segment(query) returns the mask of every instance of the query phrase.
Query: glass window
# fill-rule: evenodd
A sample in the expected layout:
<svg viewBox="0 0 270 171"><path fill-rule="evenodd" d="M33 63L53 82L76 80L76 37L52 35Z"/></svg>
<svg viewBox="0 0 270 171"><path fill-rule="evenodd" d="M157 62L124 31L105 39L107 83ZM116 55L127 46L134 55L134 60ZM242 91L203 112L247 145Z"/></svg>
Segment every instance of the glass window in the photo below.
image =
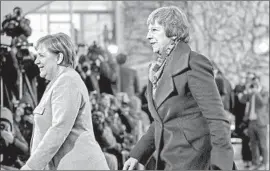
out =
<svg viewBox="0 0 270 171"><path fill-rule="evenodd" d="M84 36L85 36L84 40L87 45L90 39L92 43L94 39L96 41L100 44L99 45L103 46L104 44L104 38L103 33L105 25L107 26L108 32L108 36L110 40L112 37L113 24L112 21L112 15L110 14L85 14L84 17L84 29L85 33Z"/></svg>
<svg viewBox="0 0 270 171"><path fill-rule="evenodd" d="M104 42L104 34L106 34L110 40L112 38L113 24L113 18L112 13L98 13L98 11L109 11L113 10L113 1L71 1L72 9L77 11L73 13L72 20L73 28L75 29L74 36L77 41L82 43L91 44L96 41L102 46ZM50 26L50 33L55 33L61 31L70 35L71 31L69 7L69 1L54 1L49 4L44 6L42 8L38 9L39 13L30 13L26 16L30 21L30 27L32 28L33 32L28 40L35 41L42 36L48 34L48 21ZM49 9L53 11L60 11L56 13L49 13L49 19L47 16L47 9L48 5L50 6ZM86 11L97 11L97 13L86 13ZM104 28L106 24L108 32L104 32ZM81 9L83 13L79 13ZM83 20L81 20L82 14L83 16Z"/></svg>
<svg viewBox="0 0 270 171"><path fill-rule="evenodd" d="M48 18L47 20L47 14L40 14L41 18L40 19L41 30L47 32L48 28L48 20L47 22Z"/></svg>
<svg viewBox="0 0 270 171"><path fill-rule="evenodd" d="M28 41L29 43L33 43L34 47L35 46L38 39L48 34L47 31L34 30L31 35L31 36L28 37Z"/></svg>
<svg viewBox="0 0 270 171"><path fill-rule="evenodd" d="M72 21L74 28L78 29L78 30L82 29L79 27L81 27L80 18L80 14L73 14L72 17Z"/></svg>
<svg viewBox="0 0 270 171"><path fill-rule="evenodd" d="M58 33L60 31L64 33L65 33L70 36L71 29L70 24L71 23L50 23L50 32L51 34Z"/></svg>
<svg viewBox="0 0 270 171"><path fill-rule="evenodd" d="M98 19L97 14L88 14L84 15L84 22L83 20L84 24L84 28L85 30L89 30L94 29L97 25Z"/></svg>
<svg viewBox="0 0 270 171"><path fill-rule="evenodd" d="M84 36L84 40L85 44L90 45L92 45L94 41L98 42L96 43L100 45L102 43L100 39L100 35L97 35L96 32L92 31L85 31Z"/></svg>
<svg viewBox="0 0 270 171"><path fill-rule="evenodd" d="M112 1L88 1L88 5L85 6L87 6L87 10L111 10L112 8Z"/></svg>
<svg viewBox="0 0 270 171"><path fill-rule="evenodd" d="M57 22L58 21L63 22L67 21L66 22L70 21L70 14L65 13L63 14L50 14L49 18L50 16L50 21L53 22Z"/></svg>
<svg viewBox="0 0 270 171"><path fill-rule="evenodd" d="M48 33L47 30L47 18L46 14L26 14L28 15L24 16L30 20L30 27L32 28L32 32L31 36L28 37L28 41L31 43L34 43L35 46L36 41L41 37L46 35Z"/></svg>
<svg viewBox="0 0 270 171"><path fill-rule="evenodd" d="M49 4L49 9L52 10L59 10L64 11L65 10L69 10L69 1L55 1Z"/></svg>
<svg viewBox="0 0 270 171"><path fill-rule="evenodd" d="M24 17L30 20L30 27L34 30L41 30L41 27L40 22L41 16L38 14L30 14Z"/></svg>
<svg viewBox="0 0 270 171"><path fill-rule="evenodd" d="M113 8L113 6L112 1L70 1L72 6L72 9L75 10L84 10L82 11L89 10L97 11L102 10L112 10ZM69 9L69 1L55 1L49 4L50 10L64 11L68 11ZM46 11L47 7L47 5L39 9L39 11Z"/></svg>

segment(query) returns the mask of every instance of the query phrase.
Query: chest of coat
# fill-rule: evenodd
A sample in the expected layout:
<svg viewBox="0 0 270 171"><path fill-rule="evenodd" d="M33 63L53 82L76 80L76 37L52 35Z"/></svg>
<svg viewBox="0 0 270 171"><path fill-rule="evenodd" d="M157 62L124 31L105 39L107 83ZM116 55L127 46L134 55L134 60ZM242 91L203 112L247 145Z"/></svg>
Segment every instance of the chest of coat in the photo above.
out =
<svg viewBox="0 0 270 171"><path fill-rule="evenodd" d="M188 78L187 71L178 75L166 77L163 75L159 84L157 88L157 92L153 98L153 103L155 107L153 110L156 110L161 119L165 122L175 118L181 117L187 114L188 114L200 111L199 110L198 106L190 91L188 83Z"/></svg>
<svg viewBox="0 0 270 171"><path fill-rule="evenodd" d="M35 126L36 132L34 133L37 133L41 135L44 135L49 128L52 124L52 111L50 98L51 98L52 91L47 91L49 92L45 92L41 100L36 108L35 108L33 112L34 116Z"/></svg>

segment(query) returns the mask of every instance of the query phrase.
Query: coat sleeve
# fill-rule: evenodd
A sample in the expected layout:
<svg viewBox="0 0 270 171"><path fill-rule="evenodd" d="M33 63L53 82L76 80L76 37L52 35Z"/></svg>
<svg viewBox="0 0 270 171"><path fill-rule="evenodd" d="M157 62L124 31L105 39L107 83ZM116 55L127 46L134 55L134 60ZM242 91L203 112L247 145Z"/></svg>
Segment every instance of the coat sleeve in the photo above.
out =
<svg viewBox="0 0 270 171"><path fill-rule="evenodd" d="M69 134L71 130L74 125L80 106L82 97L77 87L68 80L64 80L65 83L55 88L52 93L51 101L52 111L52 125L47 131L43 138L27 162L26 165L35 170L43 170L46 166L52 159L62 145Z"/></svg>
<svg viewBox="0 0 270 171"><path fill-rule="evenodd" d="M188 71L188 85L192 94L198 105L203 115L207 120L208 125L210 130L212 150L211 151L211 167L214 168L218 167L223 170L232 170L233 166L233 150L230 139L231 137L230 124L225 114L225 111L214 79L213 72L213 68L211 62L205 57L201 55L197 55L190 59L190 66L191 70Z"/></svg>
<svg viewBox="0 0 270 171"><path fill-rule="evenodd" d="M155 149L155 142L154 138L155 134L155 129L154 125L155 123L153 122L148 129L148 130L141 138L135 146L130 153L130 156L138 160L139 162L140 163L144 165L148 160L153 153L154 153Z"/></svg>
<svg viewBox="0 0 270 171"><path fill-rule="evenodd" d="M267 105L269 103L268 98L269 100L269 96L267 92L263 92L261 93L255 93L255 95L259 104L262 105Z"/></svg>

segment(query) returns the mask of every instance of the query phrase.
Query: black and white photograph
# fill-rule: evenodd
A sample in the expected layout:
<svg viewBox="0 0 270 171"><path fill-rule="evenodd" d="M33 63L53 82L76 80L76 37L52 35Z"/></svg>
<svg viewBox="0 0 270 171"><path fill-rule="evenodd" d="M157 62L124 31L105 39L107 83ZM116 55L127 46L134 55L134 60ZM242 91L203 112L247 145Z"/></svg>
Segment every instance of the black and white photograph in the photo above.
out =
<svg viewBox="0 0 270 171"><path fill-rule="evenodd" d="M269 170L269 1L6 1L1 1L1 10L0 83L0 170Z"/></svg>

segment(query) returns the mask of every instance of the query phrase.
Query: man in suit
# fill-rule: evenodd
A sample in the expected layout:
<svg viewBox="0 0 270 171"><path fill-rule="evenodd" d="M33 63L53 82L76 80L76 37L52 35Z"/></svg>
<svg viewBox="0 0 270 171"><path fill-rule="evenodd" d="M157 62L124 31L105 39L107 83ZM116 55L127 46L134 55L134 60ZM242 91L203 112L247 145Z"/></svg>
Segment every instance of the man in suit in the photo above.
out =
<svg viewBox="0 0 270 171"><path fill-rule="evenodd" d="M135 95L138 96L139 96L139 82L137 72L136 70L129 68L125 66L124 65L127 59L127 55L121 53L116 56L116 60L119 66L118 69L118 74L116 83L117 91L120 92L126 92L130 98L131 97Z"/></svg>
<svg viewBox="0 0 270 171"><path fill-rule="evenodd" d="M250 73L248 75L246 89L241 95L240 93L240 98L242 102L249 102L246 108L246 112L243 120L246 122L249 122L248 129L248 135L250 139L250 144L252 155L252 162L253 166L250 168L251 170L256 169L269 169L268 153L267 136L268 136L267 131L267 126L269 123L269 113L268 109L269 103L269 93L263 89L260 83L260 77L254 74ZM262 156L262 162L260 162L260 152Z"/></svg>

